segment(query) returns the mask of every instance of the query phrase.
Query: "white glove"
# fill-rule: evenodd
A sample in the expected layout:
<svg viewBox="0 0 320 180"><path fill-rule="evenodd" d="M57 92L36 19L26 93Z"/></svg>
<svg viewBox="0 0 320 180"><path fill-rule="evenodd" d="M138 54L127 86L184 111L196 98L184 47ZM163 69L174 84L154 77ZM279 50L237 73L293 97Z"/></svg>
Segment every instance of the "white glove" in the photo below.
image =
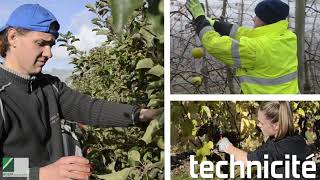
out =
<svg viewBox="0 0 320 180"><path fill-rule="evenodd" d="M225 137L221 139L220 139L217 144L218 148L219 151L222 152L226 152L227 147L230 145L232 145L232 143L228 140L229 139Z"/></svg>

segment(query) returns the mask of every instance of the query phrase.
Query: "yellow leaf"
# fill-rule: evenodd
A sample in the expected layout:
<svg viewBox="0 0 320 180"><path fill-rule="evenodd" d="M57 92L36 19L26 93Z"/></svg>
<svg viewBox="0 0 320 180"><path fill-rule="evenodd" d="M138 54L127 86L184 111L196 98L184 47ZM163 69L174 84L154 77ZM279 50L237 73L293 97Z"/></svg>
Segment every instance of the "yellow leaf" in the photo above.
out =
<svg viewBox="0 0 320 180"><path fill-rule="evenodd" d="M301 117L305 117L305 113L303 109L299 108L297 111L297 112Z"/></svg>
<svg viewBox="0 0 320 180"><path fill-rule="evenodd" d="M210 108L207 106L202 106L201 108L201 112L202 114L206 113L207 117L209 118L213 117L211 115Z"/></svg>
<svg viewBox="0 0 320 180"><path fill-rule="evenodd" d="M192 132L192 136L195 136L197 132L197 128L198 122L197 120L192 120L193 127Z"/></svg>
<svg viewBox="0 0 320 180"><path fill-rule="evenodd" d="M308 130L308 131L305 132L305 135L307 139L308 144L310 144L315 143L313 142L317 139L316 135L317 134L313 132Z"/></svg>
<svg viewBox="0 0 320 180"><path fill-rule="evenodd" d="M214 145L212 141L208 141L210 142L204 143L204 144L201 148L196 151L196 156L201 157L202 157L202 160L204 160L207 158L205 157L211 154L211 150L213 149Z"/></svg>

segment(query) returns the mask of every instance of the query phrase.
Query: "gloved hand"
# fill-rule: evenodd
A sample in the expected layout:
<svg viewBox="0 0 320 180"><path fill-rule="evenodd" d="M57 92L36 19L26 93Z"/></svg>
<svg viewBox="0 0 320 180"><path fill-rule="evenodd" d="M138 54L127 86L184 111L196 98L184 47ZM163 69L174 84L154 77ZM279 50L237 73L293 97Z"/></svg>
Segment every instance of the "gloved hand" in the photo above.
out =
<svg viewBox="0 0 320 180"><path fill-rule="evenodd" d="M193 17L195 19L200 16L203 15L205 15L204 9L203 9L201 4L200 4L199 0L187 0L187 8Z"/></svg>
<svg viewBox="0 0 320 180"><path fill-rule="evenodd" d="M232 143L228 140L229 139L225 137L221 139L220 139L217 144L218 146L218 150L221 152L226 152L227 147L230 145L232 145Z"/></svg>
<svg viewBox="0 0 320 180"><path fill-rule="evenodd" d="M211 26L213 26L215 22L215 20L208 17L205 18L209 21L209 22Z"/></svg>

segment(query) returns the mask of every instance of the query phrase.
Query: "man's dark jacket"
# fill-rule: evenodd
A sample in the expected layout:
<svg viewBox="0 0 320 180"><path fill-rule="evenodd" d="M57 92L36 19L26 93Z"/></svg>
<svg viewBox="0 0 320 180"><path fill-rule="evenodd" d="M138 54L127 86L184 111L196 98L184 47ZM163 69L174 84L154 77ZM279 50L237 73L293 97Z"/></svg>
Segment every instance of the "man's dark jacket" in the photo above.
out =
<svg viewBox="0 0 320 180"><path fill-rule="evenodd" d="M134 116L136 108L133 106L94 99L75 91L70 88L56 77L45 74L38 74L37 76L29 77L18 74L0 64L0 96L1 100L0 107L1 112L0 119L0 136L1 140L0 153L1 159L3 156L18 157L25 157L29 158L30 176L31 180L38 179L39 175L39 168L54 162L61 158L64 154L61 131L61 119L66 119L98 127L126 127L134 124Z"/></svg>

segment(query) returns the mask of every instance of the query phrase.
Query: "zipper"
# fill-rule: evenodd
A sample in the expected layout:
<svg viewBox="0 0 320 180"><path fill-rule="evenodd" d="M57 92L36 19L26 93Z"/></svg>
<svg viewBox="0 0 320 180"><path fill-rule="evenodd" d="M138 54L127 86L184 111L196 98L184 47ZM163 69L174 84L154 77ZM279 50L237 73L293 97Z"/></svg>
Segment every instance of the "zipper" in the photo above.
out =
<svg viewBox="0 0 320 180"><path fill-rule="evenodd" d="M33 83L36 77L34 76L33 76L30 78L29 85L28 84L29 88L28 88L30 93L33 91Z"/></svg>

